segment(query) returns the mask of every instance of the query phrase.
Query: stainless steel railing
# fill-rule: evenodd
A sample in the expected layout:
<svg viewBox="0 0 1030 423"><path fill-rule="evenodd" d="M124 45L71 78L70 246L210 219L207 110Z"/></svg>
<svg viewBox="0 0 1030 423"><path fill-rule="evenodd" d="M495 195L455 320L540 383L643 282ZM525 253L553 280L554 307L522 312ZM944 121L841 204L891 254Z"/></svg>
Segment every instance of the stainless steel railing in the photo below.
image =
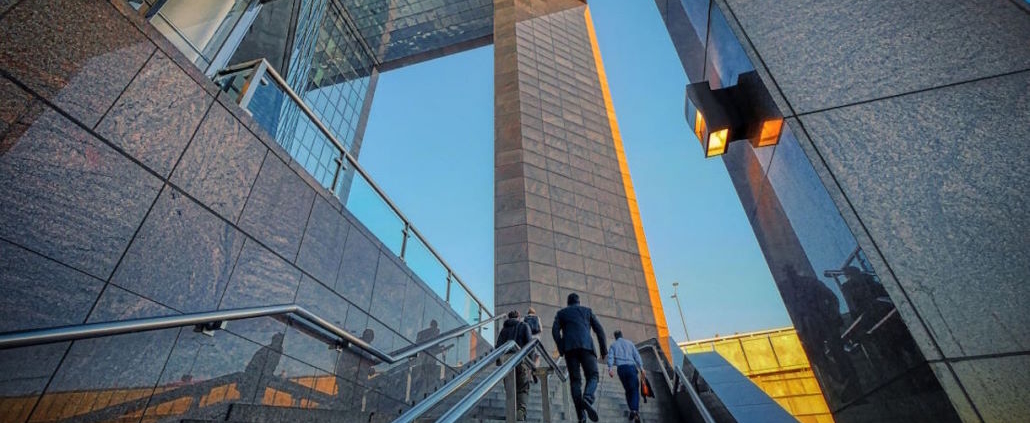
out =
<svg viewBox="0 0 1030 423"><path fill-rule="evenodd" d="M716 423L694 387L684 375L680 367L669 363L658 347L652 344L637 345L638 350L650 349L653 352L661 370L663 377L669 388L671 395L675 396L679 391L681 385L686 392L705 423ZM674 373L673 377L669 375L668 368L671 368Z"/></svg>
<svg viewBox="0 0 1030 423"><path fill-rule="evenodd" d="M558 376L562 382L568 381L566 373L561 371L553 359L548 353L539 339L534 339L477 385L457 403L436 420L437 423L453 423L466 414L479 402L499 383L512 372L519 363L529 358L529 354L536 349L545 359L548 365ZM404 419L407 415L403 415L393 423L409 423L419 416ZM549 392L543 384L540 392L544 395L543 402L547 405ZM514 392L509 392L508 399L509 410L514 404ZM550 413L544 413L544 422L549 423L551 419ZM426 411L436 404L427 404ZM465 377L469 380L472 375L470 371Z"/></svg>
<svg viewBox="0 0 1030 423"><path fill-rule="evenodd" d="M440 275L419 274L418 266L410 266L470 324L493 315L484 302L476 296L468 286L416 228L400 209L373 180L346 148L299 96L265 59L257 59L229 67L217 73L216 80L226 91L238 90L237 104L249 112L257 91L270 83L275 85L317 129L337 154L332 163L322 163L324 169L331 172L331 176L318 181L337 197L341 196L343 177L355 176L364 182L401 223L398 228L401 236L400 245L394 252L403 260L409 261L411 246L424 246L435 262L430 267L440 266L443 270ZM390 247L391 235L381 231L375 234ZM341 198L341 203L361 220L360 213L352 209L347 198ZM371 220L382 220L380 216L372 216L362 221L375 233ZM466 299L475 302L473 311L471 303L463 304ZM409 238L413 238L416 244L410 245ZM447 281L437 281L442 275ZM276 140L282 144L285 140Z"/></svg>
<svg viewBox="0 0 1030 423"><path fill-rule="evenodd" d="M194 325L203 330L212 330L224 327L223 323L228 321L260 317L288 315L295 316L295 321L312 329L323 331L338 338L339 345L349 344L357 347L384 362L392 364L413 356L448 340L465 334L500 319L505 316L494 317L480 322L443 333L430 340L389 353L382 351L354 335L316 315L301 306L294 304L268 306L234 309L166 316L133 319L12 332L0 334L0 350L28 346L92 338Z"/></svg>

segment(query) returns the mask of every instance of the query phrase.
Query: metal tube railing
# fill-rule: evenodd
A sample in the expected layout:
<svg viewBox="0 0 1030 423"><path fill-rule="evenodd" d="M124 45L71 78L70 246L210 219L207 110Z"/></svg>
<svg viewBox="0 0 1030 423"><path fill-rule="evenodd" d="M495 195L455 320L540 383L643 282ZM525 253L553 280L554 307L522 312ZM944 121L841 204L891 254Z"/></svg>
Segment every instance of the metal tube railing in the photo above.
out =
<svg viewBox="0 0 1030 423"><path fill-rule="evenodd" d="M485 304L456 274L453 269L433 247L382 189L369 175L358 162L306 104L292 89L287 83L265 59L261 58L228 67L217 73L217 77L235 73L248 68L255 68L242 90L238 103L242 108L246 109L264 75L268 74L283 91L326 137L352 169L362 176L375 193L379 196L410 231L413 235L419 239L422 243L453 278L475 302L480 310L485 311L488 316L494 315ZM346 166L341 166L338 172L347 171ZM330 189L335 195L336 183ZM449 294L445 300L450 301Z"/></svg>
<svg viewBox="0 0 1030 423"><path fill-rule="evenodd" d="M476 386L457 403L435 421L439 423L453 423L466 414L515 368L521 361L527 359L530 353L535 349L548 358L549 365L555 363L547 354L545 349L538 338L533 340ZM567 380L567 376L556 367L553 367L556 373L563 382ZM548 395L544 391L542 395Z"/></svg>
<svg viewBox="0 0 1030 423"><path fill-rule="evenodd" d="M477 373L491 364L509 351L517 349L517 344L513 341L507 341L507 342L495 348L491 353L484 357L478 362L466 369L459 375L431 394L393 421L393 423L408 423L413 422L437 405L441 401L455 392L472 378Z"/></svg>
<svg viewBox="0 0 1030 423"><path fill-rule="evenodd" d="M500 316L449 331L434 338L412 347L403 348L392 353L387 353L369 344L365 341L296 304L279 305L234 309L177 315L133 319L12 332L0 334L0 350L28 346L148 331L193 325L208 325L214 323L251 318L292 314L299 317L312 326L336 336L342 341L360 348L384 362L392 364L413 356L445 341L465 334L504 317Z"/></svg>
<svg viewBox="0 0 1030 423"><path fill-rule="evenodd" d="M673 370L693 403L701 416L705 423L715 423L714 419L709 412L696 390L684 376L680 367L673 365L669 365ZM663 375L669 387L671 395L675 396L678 388L676 378L670 377L667 370L667 366L668 362L657 346L651 344L639 345L637 350L649 349L653 352Z"/></svg>

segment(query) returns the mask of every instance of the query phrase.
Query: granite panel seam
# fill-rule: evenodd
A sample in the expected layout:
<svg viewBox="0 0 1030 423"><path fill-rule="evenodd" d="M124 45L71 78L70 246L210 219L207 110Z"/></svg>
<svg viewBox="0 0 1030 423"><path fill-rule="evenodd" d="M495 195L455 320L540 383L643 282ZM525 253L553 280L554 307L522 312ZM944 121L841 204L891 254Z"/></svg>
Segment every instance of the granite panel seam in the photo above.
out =
<svg viewBox="0 0 1030 423"><path fill-rule="evenodd" d="M980 82L992 79L1001 78L1016 75L1023 73L1030 72L1030 68L1026 69L1018 70L980 77L962 81L953 82L936 86L909 91L871 99L854 102L842 105L804 112L791 116L799 118L824 112L837 110L865 104L873 103L884 100L889 100L910 95L919 94L936 90L950 88L962 85Z"/></svg>
<svg viewBox="0 0 1030 423"><path fill-rule="evenodd" d="M168 179L170 185L171 178L175 173L187 151L188 151L205 120L207 119L215 103L217 103L216 99L212 97L212 101L208 105L201 117L199 122L194 129L189 139L185 145L182 151L177 158L171 169L168 173ZM186 191L179 190L184 193Z"/></svg>
<svg viewBox="0 0 1030 423"><path fill-rule="evenodd" d="M105 282L104 286L86 315L87 319L93 312L103 296L103 292L107 290L107 286L111 285L116 271L121 265L131 246L156 205L158 200L169 184L162 180L163 184L157 195L151 203L143 217L137 226L133 233L113 267Z"/></svg>
<svg viewBox="0 0 1030 423"><path fill-rule="evenodd" d="M146 172L157 178L161 181L167 183L167 179L148 167L121 148L104 137L57 105L46 99L9 73L0 68L0 76L6 78L21 89L31 95L35 101L39 101L47 107L85 131L91 136L141 168Z"/></svg>
<svg viewBox="0 0 1030 423"><path fill-rule="evenodd" d="M108 115L113 108L118 104L118 100L124 95L138 78L143 71L152 61L157 54L158 50L155 45L155 48L143 63L143 65L138 69L136 71L119 93L115 96L115 100L107 107L97 120L97 122L90 129L96 130Z"/></svg>
<svg viewBox="0 0 1030 423"><path fill-rule="evenodd" d="M724 8L728 13L736 27L740 29L740 33L744 35L744 39L742 45L745 51L753 53L758 60L760 65L768 76L779 97L789 107L789 112L781 111L785 118L797 116L798 114L795 107L787 97L775 77L770 70L765 60L755 46L750 36L744 28L736 14L728 2L724 2L720 5L713 0L712 4L717 7ZM711 40L711 23L712 7L708 7L708 12L709 16L706 32L706 39ZM708 47L711 43L710 41L705 43L705 58L704 75L707 75L708 67Z"/></svg>
<svg viewBox="0 0 1030 423"><path fill-rule="evenodd" d="M304 226L301 231L301 237L298 243L298 249L294 257L293 264L296 265L300 255L303 245L303 241L310 223L312 214L314 210L315 201L317 201L319 197L318 195L314 195L312 200L312 204L309 208L309 212L305 222Z"/></svg>

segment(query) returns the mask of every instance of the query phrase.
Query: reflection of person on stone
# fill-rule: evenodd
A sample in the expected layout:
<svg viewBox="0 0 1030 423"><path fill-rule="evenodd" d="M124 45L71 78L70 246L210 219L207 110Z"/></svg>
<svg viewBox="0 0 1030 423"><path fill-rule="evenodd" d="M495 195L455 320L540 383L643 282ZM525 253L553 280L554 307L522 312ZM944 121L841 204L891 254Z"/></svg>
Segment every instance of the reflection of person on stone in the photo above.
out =
<svg viewBox="0 0 1030 423"><path fill-rule="evenodd" d="M260 401L263 396L263 391L262 387L267 384L267 378L273 376L275 371L281 359L281 351L283 347L284 334L276 332L268 346L259 349L247 364L243 373L242 380L239 385L239 392L245 398L249 396L255 395L256 401Z"/></svg>
<svg viewBox="0 0 1030 423"><path fill-rule="evenodd" d="M843 269L846 280L840 288L851 309L851 315L856 319L862 318L847 335L847 339L863 345L867 351L873 350L892 357L879 364L908 364L918 348L897 312L895 307L883 285L876 281L873 275L860 271L857 267L848 266Z"/></svg>
<svg viewBox="0 0 1030 423"><path fill-rule="evenodd" d="M418 354L413 367L411 376L413 379L411 396L417 399L421 399L430 392L430 388L434 382L440 379L440 366L434 356L443 351L440 345L436 345ZM433 340L439 336L441 331L437 320L432 319L428 328L424 329L417 333L416 338L417 344Z"/></svg>
<svg viewBox="0 0 1030 423"><path fill-rule="evenodd" d="M829 383L829 393L842 402L846 402L858 395L858 383L857 374L852 363L845 353L840 337L844 321L840 315L839 300L833 291L815 277L802 275L792 265L785 265L783 269L784 278L780 282L781 290L785 304L792 313L792 319L801 338L808 348L816 349L808 353L816 373L822 375L824 381Z"/></svg>
<svg viewBox="0 0 1030 423"><path fill-rule="evenodd" d="M882 285L875 281L871 275L861 272L857 267L848 266L843 269L846 280L840 288L851 310L851 314L854 319L862 318L862 322L854 330L862 329L859 333L863 333L875 325L894 308L886 291Z"/></svg>
<svg viewBox="0 0 1030 423"><path fill-rule="evenodd" d="M375 371L373 366L374 364L370 356L364 351L352 346L351 348L343 350L339 355L336 372L337 375L349 380L365 381L373 375ZM343 406L348 407L355 407L360 409L363 396L365 395L365 389L358 390L338 388L337 393L337 397ZM373 329L367 327L359 338L367 344L371 345L375 337L375 333Z"/></svg>

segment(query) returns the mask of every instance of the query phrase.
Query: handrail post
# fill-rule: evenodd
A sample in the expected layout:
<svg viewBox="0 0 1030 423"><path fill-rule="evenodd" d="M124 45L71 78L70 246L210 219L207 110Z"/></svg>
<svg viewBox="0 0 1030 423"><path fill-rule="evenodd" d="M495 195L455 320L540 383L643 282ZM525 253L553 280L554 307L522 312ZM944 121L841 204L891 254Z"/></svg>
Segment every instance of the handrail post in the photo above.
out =
<svg viewBox="0 0 1030 423"><path fill-rule="evenodd" d="M548 384L549 375L550 371L545 370L537 372L541 391L542 411L543 415L542 417L543 423L551 423L552 421L550 401L550 394Z"/></svg>
<svg viewBox="0 0 1030 423"><path fill-rule="evenodd" d="M399 257L402 261L406 261L406 249L409 236L410 226L409 222L404 221L404 228L402 231L402 243L400 252Z"/></svg>
<svg viewBox="0 0 1030 423"><path fill-rule="evenodd" d="M333 195L339 197L340 194L338 185L340 181L341 176L346 169L345 164L345 156L341 155L335 158L334 160L336 163L336 168L332 182L331 186L330 191Z"/></svg>
<svg viewBox="0 0 1030 423"><path fill-rule="evenodd" d="M241 94L237 103L242 109L249 111L248 106L263 78L268 68L268 62L263 59L261 59L254 71L248 79L241 90Z"/></svg>
<svg viewBox="0 0 1030 423"><path fill-rule="evenodd" d="M509 372L504 379L504 384L506 401L505 406L506 423L516 423L517 393L517 387L516 374L518 371L517 366L514 371Z"/></svg>

